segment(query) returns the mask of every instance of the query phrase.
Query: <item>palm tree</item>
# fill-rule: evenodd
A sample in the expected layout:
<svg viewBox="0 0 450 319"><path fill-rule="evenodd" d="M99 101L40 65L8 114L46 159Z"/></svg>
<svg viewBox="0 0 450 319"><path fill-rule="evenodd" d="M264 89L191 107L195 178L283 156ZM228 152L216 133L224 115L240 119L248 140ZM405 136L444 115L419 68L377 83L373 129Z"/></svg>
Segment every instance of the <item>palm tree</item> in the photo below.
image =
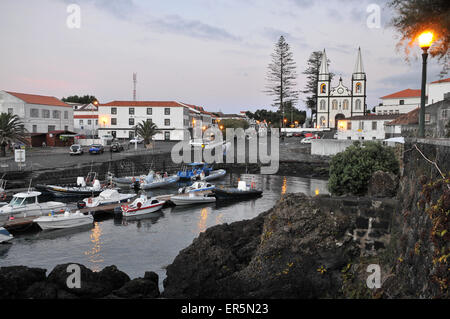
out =
<svg viewBox="0 0 450 319"><path fill-rule="evenodd" d="M138 123L135 127L135 131L137 135L144 139L144 143L145 145L149 145L152 140L153 136L156 134L158 129L156 125L150 120L145 120L140 123Z"/></svg>
<svg viewBox="0 0 450 319"><path fill-rule="evenodd" d="M28 145L28 141L25 136L26 130L23 126L23 124L19 117L16 115L8 113L0 113L0 151L1 149L0 155L5 158L6 154L6 146L14 142L21 142Z"/></svg>

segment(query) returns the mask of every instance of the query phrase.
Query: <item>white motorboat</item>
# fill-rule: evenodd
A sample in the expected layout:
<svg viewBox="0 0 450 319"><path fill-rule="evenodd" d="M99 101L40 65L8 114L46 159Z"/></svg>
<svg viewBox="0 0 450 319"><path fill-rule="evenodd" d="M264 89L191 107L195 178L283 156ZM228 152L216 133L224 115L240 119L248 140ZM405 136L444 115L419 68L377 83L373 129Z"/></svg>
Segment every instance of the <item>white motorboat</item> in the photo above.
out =
<svg viewBox="0 0 450 319"><path fill-rule="evenodd" d="M161 201L155 198L149 198L145 195L141 195L140 197L135 200L129 205L121 205L121 209L123 216L128 217L141 215L154 213L161 209L165 203L165 201Z"/></svg>
<svg viewBox="0 0 450 319"><path fill-rule="evenodd" d="M132 198L136 196L136 194L120 194L117 190L113 189L108 189L100 193L98 197L91 197L83 199L81 204L84 205L78 205L79 208L88 207L90 208L105 205L116 203L127 202Z"/></svg>
<svg viewBox="0 0 450 319"><path fill-rule="evenodd" d="M186 195L182 195L172 196L170 200L171 200L175 205L180 206L196 204L215 203L216 199L214 196L215 195L207 194L190 193Z"/></svg>
<svg viewBox="0 0 450 319"><path fill-rule="evenodd" d="M0 208L0 222L6 221L10 218L20 218L34 216L39 216L46 215L51 212L60 210L62 211L66 208L66 204L60 202L48 201L50 202L39 203L38 197L42 193L34 191L25 192L14 194L12 200L6 205Z"/></svg>
<svg viewBox="0 0 450 319"><path fill-rule="evenodd" d="M10 234L5 228L1 227L0 228L0 244L5 243L13 239L13 235Z"/></svg>
<svg viewBox="0 0 450 319"><path fill-rule="evenodd" d="M89 214L85 215L78 211L71 213L66 211L62 214L51 214L48 216L42 216L34 220L39 226L42 230L59 229L64 229L78 227L88 225L93 223L93 216Z"/></svg>
<svg viewBox="0 0 450 319"><path fill-rule="evenodd" d="M209 191L213 191L211 190L215 189L215 185L206 182L200 181L201 182L196 182L194 183L190 186L184 187L179 189L179 193L181 194L186 193L196 192Z"/></svg>
<svg viewBox="0 0 450 319"><path fill-rule="evenodd" d="M132 176L119 177L115 177L111 176L112 181L117 184L128 185L133 184L137 181L142 180L140 179L145 179L149 174L153 174L153 171L150 171L148 175Z"/></svg>
<svg viewBox="0 0 450 319"><path fill-rule="evenodd" d="M152 172L144 178L139 180L139 187L141 190L145 190L158 188L167 186L175 183L179 181L180 177L176 175L170 176L164 176L164 177L158 174L153 174L153 172Z"/></svg>

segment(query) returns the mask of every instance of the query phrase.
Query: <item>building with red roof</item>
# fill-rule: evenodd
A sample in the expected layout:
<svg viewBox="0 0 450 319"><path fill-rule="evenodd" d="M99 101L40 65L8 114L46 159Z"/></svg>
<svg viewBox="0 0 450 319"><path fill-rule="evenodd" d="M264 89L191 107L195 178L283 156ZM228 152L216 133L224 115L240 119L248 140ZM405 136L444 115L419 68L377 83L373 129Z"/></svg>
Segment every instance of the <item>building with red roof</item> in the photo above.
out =
<svg viewBox="0 0 450 319"><path fill-rule="evenodd" d="M41 134L56 130L73 131L73 111L72 107L54 96L48 96L8 91L0 91L0 112L16 114L22 121L26 130L31 134Z"/></svg>

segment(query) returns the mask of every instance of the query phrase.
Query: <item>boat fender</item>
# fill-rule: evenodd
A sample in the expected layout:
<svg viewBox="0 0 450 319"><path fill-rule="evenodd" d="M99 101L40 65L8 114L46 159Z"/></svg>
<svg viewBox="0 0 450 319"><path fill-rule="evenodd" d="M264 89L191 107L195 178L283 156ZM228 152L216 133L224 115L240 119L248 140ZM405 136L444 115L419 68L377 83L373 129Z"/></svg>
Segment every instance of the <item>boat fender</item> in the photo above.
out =
<svg viewBox="0 0 450 319"><path fill-rule="evenodd" d="M139 203L138 201L137 206L139 210L142 206L142 203L140 202Z"/></svg>
<svg viewBox="0 0 450 319"><path fill-rule="evenodd" d="M6 193L2 193L1 196L1 200L5 200L7 196Z"/></svg>

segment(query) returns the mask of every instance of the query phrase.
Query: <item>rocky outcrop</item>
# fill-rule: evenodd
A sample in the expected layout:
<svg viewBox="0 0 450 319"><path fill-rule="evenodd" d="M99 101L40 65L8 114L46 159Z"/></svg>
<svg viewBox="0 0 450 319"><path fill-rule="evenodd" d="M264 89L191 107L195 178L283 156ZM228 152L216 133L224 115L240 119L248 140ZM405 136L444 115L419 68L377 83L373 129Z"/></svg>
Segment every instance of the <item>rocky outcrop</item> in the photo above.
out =
<svg viewBox="0 0 450 319"><path fill-rule="evenodd" d="M387 172L381 171L375 171L372 175L369 181L368 190L368 196L377 197L395 197L397 193L398 185L398 178L395 174Z"/></svg>
<svg viewBox="0 0 450 319"><path fill-rule="evenodd" d="M342 289L344 282L343 271L349 269L348 265L365 254L361 240L367 240L370 225L360 225L361 238L357 236L358 219L364 210L375 219L377 214L383 215L386 209L383 203L372 204L370 200L363 201L361 206L356 199L334 199L324 196L312 198L302 194L289 194L284 197L270 210L251 220L216 226L203 233L187 248L183 250L167 268L167 277L164 282L163 296L169 298L305 298L338 297L343 296Z"/></svg>
<svg viewBox="0 0 450 319"><path fill-rule="evenodd" d="M30 268L22 266L14 267L0 267L0 299L58 299L103 298L157 298L160 294L158 284L158 274L151 272L146 272L144 278L139 278L131 280L128 275L121 271L115 266L106 267L99 272L94 272L82 265L77 264L80 268L80 288L69 288L67 284L67 280L71 273L67 271L69 265L74 265L70 263L58 265L46 277L46 269Z"/></svg>

